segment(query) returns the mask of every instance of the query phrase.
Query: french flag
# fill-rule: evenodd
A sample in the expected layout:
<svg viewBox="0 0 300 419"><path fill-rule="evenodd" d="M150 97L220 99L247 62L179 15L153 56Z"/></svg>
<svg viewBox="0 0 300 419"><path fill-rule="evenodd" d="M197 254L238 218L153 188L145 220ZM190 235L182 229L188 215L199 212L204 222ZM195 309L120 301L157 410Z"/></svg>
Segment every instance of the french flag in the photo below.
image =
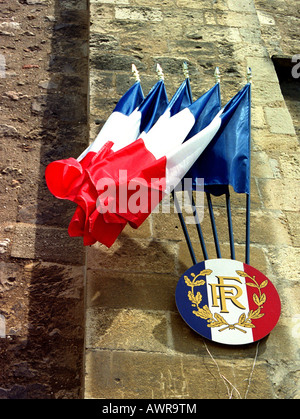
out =
<svg viewBox="0 0 300 419"><path fill-rule="evenodd" d="M164 196L172 191L180 181L190 166L203 150L220 127L221 120L215 120L207 127L187 142L182 144L188 134L201 114L214 91L215 87L189 106L176 113L172 116L172 108L167 110L146 135L142 134L139 139L125 147L103 160L99 161L99 165L93 165L86 169L97 191L98 196L96 212L91 216L90 223L97 217L97 213L101 213L107 223L124 223L125 219L134 229L139 227ZM122 174L126 170L126 176ZM120 172L123 176L119 177Z"/></svg>
<svg viewBox="0 0 300 419"><path fill-rule="evenodd" d="M89 231L96 239L110 247L128 222L132 227L136 228L140 225L162 198L161 188L164 187L164 173L156 162L155 158L145 147L144 139L148 138L148 134L154 124L159 133L170 118L192 102L192 97L189 79L186 79L177 90L166 109L154 101L148 111L153 113L153 108L165 109L159 118L151 119L144 128L138 140L119 150L115 150L114 155L110 155L107 161L100 159L88 168L87 172L96 192L97 197L97 206L89 217L88 221ZM131 205L132 199L140 199L140 205ZM139 222L135 223L137 216L137 210L139 214ZM106 230L110 230L110 235L105 234ZM138 197L135 189L139 189ZM155 179L151 178L155 172ZM153 190L157 192L154 197ZM163 86L162 81L158 83ZM156 96L160 102L159 96Z"/></svg>
<svg viewBox="0 0 300 419"><path fill-rule="evenodd" d="M281 306L280 299L276 289L269 279L256 269L244 263L235 260L223 259L210 259L195 265L186 271L178 282L175 295L177 308L183 319L191 328L202 336L215 342L232 345L248 344L259 340L268 335L275 326L280 316Z"/></svg>
<svg viewBox="0 0 300 419"><path fill-rule="evenodd" d="M226 192L229 184L238 193L250 193L250 139L251 125L250 119L251 111L251 84L247 83L224 107L222 117L224 124L212 141L187 173L186 177L191 178L194 189L197 184L197 179L202 178L204 179L205 190L215 195L220 195ZM215 97L213 113L217 112L221 107L220 95Z"/></svg>
<svg viewBox="0 0 300 419"><path fill-rule="evenodd" d="M84 245L90 245L98 241L89 233L88 218L95 208L97 197L95 189L90 181L86 168L116 151L136 140L142 131L147 132L165 110L168 104L168 99L164 83L161 79L151 90L148 95L144 98L140 82L136 82L120 99L113 112L106 122L93 143L76 159L72 158L52 162L46 169L45 174L47 185L52 194L58 198L70 200L78 204L77 208L70 223L68 232L72 236L84 236ZM98 219L98 228L109 235L109 230L114 230L113 238L122 231L120 224L116 226L108 226Z"/></svg>
<svg viewBox="0 0 300 419"><path fill-rule="evenodd" d="M142 131L152 126L150 121L157 120L165 110L168 104L167 93L163 81L159 81L151 90L145 99L139 80L124 94L117 104L114 110L103 126L93 143L83 151L77 159L70 158L53 162L48 165L45 173L47 185L52 194L61 199L68 199L73 200L74 185L74 181L81 177L85 168L91 165L99 152L101 157L111 151L119 149L137 139ZM159 105L155 104L158 100ZM153 113L149 113L150 109Z"/></svg>
<svg viewBox="0 0 300 419"><path fill-rule="evenodd" d="M108 120L94 142L77 160L73 159L70 166L53 161L46 169L46 178L49 189L57 197L74 201L79 204L69 227L69 235L74 236L83 235L85 246L99 241L110 248L128 222L133 228L138 228L150 214L164 196L172 191L185 175L218 132L227 124L229 119L226 107L218 112L209 123L208 118L205 123L199 124L199 119L203 119L219 91L219 85L217 84L197 100L192 102L189 81L187 78L176 93L169 107L163 81L159 81L140 105L127 115L117 111L112 113L111 120L115 118L114 114L122 114L119 121L138 120L138 124L132 124L136 129L124 134L124 128L129 127L125 123L121 125L112 124L112 128L105 135L106 126L111 126ZM114 136L121 131L120 138ZM114 130L114 135L110 134Z"/></svg>

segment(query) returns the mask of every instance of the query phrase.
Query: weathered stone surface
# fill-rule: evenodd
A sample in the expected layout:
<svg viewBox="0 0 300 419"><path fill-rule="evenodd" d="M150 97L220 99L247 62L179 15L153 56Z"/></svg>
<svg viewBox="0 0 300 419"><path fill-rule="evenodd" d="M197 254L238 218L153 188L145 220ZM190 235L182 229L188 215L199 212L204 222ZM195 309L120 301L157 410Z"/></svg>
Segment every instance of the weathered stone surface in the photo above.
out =
<svg viewBox="0 0 300 419"><path fill-rule="evenodd" d="M128 271L141 272L174 273L175 254L175 248L172 243L162 242L151 240L135 239L127 238L124 233L110 249L98 243L91 248L88 253L88 266L93 269L101 267L103 269L109 269L112 267L117 271Z"/></svg>
<svg viewBox="0 0 300 419"><path fill-rule="evenodd" d="M102 17L101 24L96 22L92 28L92 38L103 44L102 56L94 48L92 53L91 80L91 109L100 129L108 112L104 104L114 103L129 86L126 73L129 63L128 58L137 59L143 85L147 93L156 80L151 76L158 62L164 69L166 87L171 96L180 82L182 61L188 61L193 94L197 98L212 86L215 66L220 65L222 100L224 104L244 85L246 66L252 67L252 164L251 199L251 241L250 264L269 276L277 287L282 301L282 318L272 333L260 342L242 349L204 343L201 338L186 326L174 307L173 294L177 279L192 263L177 214L172 210L164 213L161 206L152 216L142 232L127 230L125 235L108 251L98 245L88 250L88 306L91 329L87 358L86 397L151 397L212 398L240 397L257 398L296 397L296 392L286 390L287 383L295 387L296 377L293 367L295 323L293 315L296 302L288 303L292 295L297 274L297 210L299 203L295 193L299 176L297 168L298 156L298 141L294 127L298 112L291 98L288 106L269 52L283 49L285 41L279 35L287 30L277 26L285 9L287 17L293 15L287 5L278 1L276 13L272 7L257 1L221 1L215 2L190 0L162 1L137 0L132 4L110 1L99 3L92 10L95 16ZM236 256L239 261L245 259L245 197L232 192L231 200ZM231 258L226 217L225 199L221 197L213 200L223 257ZM216 257L207 207L201 224L210 259ZM203 258L195 226L187 225L199 262ZM106 58L105 48L115 53L116 61ZM157 299L153 298L158 285L161 291ZM139 381L138 372L143 367L143 378ZM199 376L205 385L199 390ZM289 34L289 50L294 41ZM286 272L294 281L288 283ZM139 336L142 328L146 336ZM94 136L96 126L90 129ZM135 256L130 258L130 248ZM154 325L160 320L158 330ZM236 377L231 376L232 367ZM155 245L158 253L152 252Z"/></svg>
<svg viewBox="0 0 300 419"><path fill-rule="evenodd" d="M11 252L11 256L16 258L29 259L41 258L47 261L55 261L76 264L82 264L84 260L84 257L81 240L71 239L66 230L39 226L29 225L31 224L18 223L16 226L14 239Z"/></svg>
<svg viewBox="0 0 300 419"><path fill-rule="evenodd" d="M163 352L167 351L169 344L168 342L167 323L165 316L162 312L147 312L144 310L130 310L126 309L120 310L111 310L105 309L91 308L87 310L87 340L86 342L87 348L115 349L119 350L157 352Z"/></svg>
<svg viewBox="0 0 300 419"><path fill-rule="evenodd" d="M251 379L251 386L248 388L252 365L252 361L238 360L234 361L218 360L218 368L209 355L203 357L166 355L161 354L100 351L87 351L87 377L86 398L115 398L154 399L190 399L235 398L245 398L245 393L249 399L273 398L267 384L268 366L263 362L258 362L254 373ZM199 385L199 380L206 383L205 388Z"/></svg>
<svg viewBox="0 0 300 419"><path fill-rule="evenodd" d="M265 107L266 120L269 125L271 133L278 134L282 134L295 135L295 130L291 116L287 109L283 108L273 108Z"/></svg>
<svg viewBox="0 0 300 419"><path fill-rule="evenodd" d="M299 179L266 179L264 180L260 180L260 190L263 195L263 199L266 209L277 209L291 211L299 211L300 200L298 192L299 188Z"/></svg>
<svg viewBox="0 0 300 419"><path fill-rule="evenodd" d="M168 310L172 311L176 310L174 297L175 289L178 279L177 275L163 274L149 274L130 272L105 272L100 269L87 271L87 307L94 307L120 309L161 310Z"/></svg>
<svg viewBox="0 0 300 419"><path fill-rule="evenodd" d="M181 62L188 61L194 98L199 97L214 84L214 68L220 66L223 104L244 85L246 66L252 67L252 185L251 264L268 275L278 289L282 302L282 317L272 333L260 342L256 358L256 344L241 348L230 348L205 342L185 325L176 311L173 295L177 279L192 263L176 214L154 214L138 231L127 228L114 246L109 250L99 244L87 250L86 268L89 328L87 358L86 397L159 398L297 398L299 320L298 316L299 294L297 286L299 253L298 222L299 201L297 197L299 175L298 164L299 103L292 79L281 86L270 57L275 54L291 56L298 53L296 35L299 24L299 8L295 0L267 2L256 0L203 0L91 0L89 12L87 0L2 0L0 7L4 14L0 30L2 55L5 59L5 68L1 63L0 86L2 101L0 134L1 138L0 197L0 254L1 262L0 289L5 328L0 330L1 369L0 398L80 398L83 339L82 265L85 260L81 239L70 239L65 230L75 207L51 197L44 183L44 168L55 159L77 157L87 144L88 53L90 53L90 141L94 139L120 97L132 83L131 63L138 65L145 95L156 81L155 66L158 61L163 67L168 95L172 96L182 79ZM244 197L232 194L237 259L244 260ZM230 257L223 198L217 201L216 216L221 237L224 257ZM206 213L203 226L210 256L215 257L214 245ZM203 259L196 234L191 235L199 253L199 260ZM92 48L88 51L88 26Z"/></svg>
<svg viewBox="0 0 300 419"><path fill-rule="evenodd" d="M87 143L87 67L88 16L86 0L21 0L5 0L0 3L1 23L1 64L0 87L1 106L0 187L0 242L8 245L0 247L1 269L0 282L1 304L1 319L5 319L5 334L1 328L0 351L0 399L37 398L80 398L83 345L83 254L82 243L71 242L65 229L72 214L69 206L57 201L46 189L44 174L45 166L53 160L77 155ZM46 260L55 262L47 265Z"/></svg>
<svg viewBox="0 0 300 419"><path fill-rule="evenodd" d="M153 7L149 8L119 7L115 7L115 17L116 19L125 20L130 20L142 22L145 21L157 22L161 22L163 19L161 10L158 7L157 9Z"/></svg>

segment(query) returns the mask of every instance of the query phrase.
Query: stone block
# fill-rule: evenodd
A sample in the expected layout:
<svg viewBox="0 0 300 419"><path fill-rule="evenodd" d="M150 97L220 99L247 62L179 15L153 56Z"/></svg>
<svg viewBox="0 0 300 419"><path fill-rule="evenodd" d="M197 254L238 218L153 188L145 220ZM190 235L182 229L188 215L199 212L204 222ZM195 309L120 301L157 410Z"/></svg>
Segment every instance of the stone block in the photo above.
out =
<svg viewBox="0 0 300 419"><path fill-rule="evenodd" d="M259 179L259 188L262 195L262 199L264 203L265 208L273 210L299 211L300 204L299 191L300 181L296 179Z"/></svg>
<svg viewBox="0 0 300 419"><path fill-rule="evenodd" d="M240 346L229 346L217 344L202 337L188 326L178 313L171 313L171 322L173 342L173 348L176 353L185 355L206 356L208 353L206 347L215 356L224 358L225 357L252 358L255 354L256 344L244 345L242 352Z"/></svg>
<svg viewBox="0 0 300 419"><path fill-rule="evenodd" d="M173 213L167 214L160 213L158 214L152 214L153 228L153 237L161 239L165 239L179 241L184 239L184 234L180 222L178 215ZM197 235L197 231L195 227L189 224L188 229L191 239L197 240ZM187 215L183 213L186 222Z"/></svg>
<svg viewBox="0 0 300 419"><path fill-rule="evenodd" d="M71 1L71 2L68 0L61 0L60 6L62 9L73 10L87 10L87 5L88 7L86 0L79 0Z"/></svg>
<svg viewBox="0 0 300 419"><path fill-rule="evenodd" d="M294 246L300 246L300 229L299 216L299 212L287 212L286 215L288 223L291 239Z"/></svg>
<svg viewBox="0 0 300 419"><path fill-rule="evenodd" d="M173 0L139 0L138 3L139 7L140 6L157 7L160 8L164 7L167 8L174 7L174 3Z"/></svg>
<svg viewBox="0 0 300 419"><path fill-rule="evenodd" d="M93 351L87 351L85 398L98 398L167 399L213 399L244 398L246 394L249 399L273 398L270 380L268 376L269 371L268 366L265 362L257 361L253 375L251 372L253 361L245 360L213 359L209 356L187 356L137 352L125 352ZM199 380L203 383L199 387Z"/></svg>
<svg viewBox="0 0 300 419"><path fill-rule="evenodd" d="M86 324L86 344L89 349L94 348L116 350L158 352L166 352L168 348L168 338L166 318L162 312L147 312L143 310L128 310L130 309L117 310L94 308L89 308L86 313L87 317Z"/></svg>
<svg viewBox="0 0 300 419"><path fill-rule="evenodd" d="M279 164L278 160L269 156L265 151L252 151L251 158L251 169L252 175L256 178L275 178L280 177L280 173Z"/></svg>
<svg viewBox="0 0 300 419"><path fill-rule="evenodd" d="M278 158L279 163L281 172L283 177L287 179L291 178L294 179L300 179L300 154L298 153L282 153Z"/></svg>
<svg viewBox="0 0 300 419"><path fill-rule="evenodd" d="M299 265L300 249L297 247L286 246L282 247L270 248L269 253L269 259L273 270L277 279L281 278L281 282L283 278L287 286L295 281L297 282L299 281L300 271Z"/></svg>
<svg viewBox="0 0 300 419"><path fill-rule="evenodd" d="M22 223L18 223L15 229L15 233L12 242L11 256L16 258L29 259L41 258L45 261L53 261L62 263L83 264L84 262L84 251L81 238L70 238L66 230L58 228L40 226Z"/></svg>
<svg viewBox="0 0 300 419"><path fill-rule="evenodd" d="M126 5L130 4L130 0L90 0L91 4L92 3L98 4L96 3L105 4L109 4L122 5Z"/></svg>
<svg viewBox="0 0 300 419"><path fill-rule="evenodd" d="M103 95L103 97L116 97L116 95L114 83L114 78L112 74L105 73L100 70L92 69L91 67L90 72L90 99L93 99L94 96Z"/></svg>
<svg viewBox="0 0 300 419"><path fill-rule="evenodd" d="M236 0L228 0L228 6L230 10L237 12L244 13L244 12L249 13L256 13L256 10L253 2L252 1Z"/></svg>
<svg viewBox="0 0 300 419"><path fill-rule="evenodd" d="M87 307L93 307L117 309L163 310L176 310L174 298L178 278L176 275L162 274L147 274L132 272L111 272L100 270L94 270L88 269L87 274Z"/></svg>
<svg viewBox="0 0 300 419"><path fill-rule="evenodd" d="M115 7L115 18L119 20L127 20L143 22L143 21L148 22L161 22L163 19L162 11L158 8L150 7L152 8L142 7Z"/></svg>
<svg viewBox="0 0 300 419"><path fill-rule="evenodd" d="M289 234L289 230L287 221L285 214L280 211L260 211L252 211L250 217L250 230L251 242L255 244L266 245L291 245L291 240ZM245 212L236 212L235 216L233 216L234 236L237 243L245 243Z"/></svg>
<svg viewBox="0 0 300 419"><path fill-rule="evenodd" d="M266 125L265 117L264 114L264 110L262 106L253 106L251 110L251 123L252 127L260 128L264 128Z"/></svg>
<svg viewBox="0 0 300 419"><path fill-rule="evenodd" d="M263 151L270 153L277 152L275 153L286 152L294 152L298 150L298 140L296 136L287 135L281 134L270 134L269 130L263 129L252 129L252 139L253 145L256 150Z"/></svg>
<svg viewBox="0 0 300 419"><path fill-rule="evenodd" d="M278 83L278 78L273 64L270 58L262 57L247 57L247 66L251 68L252 69L253 83L254 84L257 80ZM276 88L280 89L278 84Z"/></svg>
<svg viewBox="0 0 300 419"><path fill-rule="evenodd" d="M103 29L105 25L103 23L108 21L112 22L114 18L114 11L115 9L110 3L106 4L102 2L101 3L97 2L91 2L90 7L90 12L91 14L90 21L92 25L92 31L93 33L98 32L103 33Z"/></svg>
<svg viewBox="0 0 300 419"><path fill-rule="evenodd" d="M150 273L174 273L176 253L176 246L172 243L154 240L134 239L128 238L123 233L110 249L98 243L87 249L87 263L90 268L95 269L101 268L104 269L112 269L116 271L126 271Z"/></svg>
<svg viewBox="0 0 300 419"><path fill-rule="evenodd" d="M254 72L259 71L257 67L251 67L253 76L252 92L252 96L251 98L252 102L252 106L285 106L284 99L278 82L268 80L270 79L266 75L264 80L257 76L254 80Z"/></svg>
<svg viewBox="0 0 300 419"><path fill-rule="evenodd" d="M93 31L90 35L90 53L94 55L98 54L100 50L103 51L115 51L119 47L119 43L118 39L114 36L105 34L97 33L93 33Z"/></svg>
<svg viewBox="0 0 300 419"><path fill-rule="evenodd" d="M47 294L47 298L51 299L66 299L66 301L77 300L83 302L84 284L84 266L79 266L61 265L56 263L42 262L29 262L24 267L25 276L30 279L30 291L34 294Z"/></svg>
<svg viewBox="0 0 300 419"><path fill-rule="evenodd" d="M296 135L295 130L292 119L289 112L287 108L275 108L265 107L266 120L270 128L270 132L276 134Z"/></svg>
<svg viewBox="0 0 300 419"><path fill-rule="evenodd" d="M190 1L184 0L176 0L176 6L180 8L184 8L187 9L187 8L203 10L201 9L212 9L212 3L208 0L203 0L200 5L197 0L188 0Z"/></svg>
<svg viewBox="0 0 300 419"><path fill-rule="evenodd" d="M273 16L270 14L263 11L257 10L257 14L259 21L260 25L272 25L272 26L276 24L276 23Z"/></svg>
<svg viewBox="0 0 300 419"><path fill-rule="evenodd" d="M108 54L103 54L95 56L91 64L92 68L99 70L118 71L122 70L127 72L131 71L132 64L135 64L137 68L141 71L145 69L145 66L139 59L131 57L130 55L115 54L107 53Z"/></svg>
<svg viewBox="0 0 300 419"><path fill-rule="evenodd" d="M224 11L218 15L218 24L222 26L225 26L239 28L256 28L257 26L258 19L256 14L247 12L240 13L235 11Z"/></svg>

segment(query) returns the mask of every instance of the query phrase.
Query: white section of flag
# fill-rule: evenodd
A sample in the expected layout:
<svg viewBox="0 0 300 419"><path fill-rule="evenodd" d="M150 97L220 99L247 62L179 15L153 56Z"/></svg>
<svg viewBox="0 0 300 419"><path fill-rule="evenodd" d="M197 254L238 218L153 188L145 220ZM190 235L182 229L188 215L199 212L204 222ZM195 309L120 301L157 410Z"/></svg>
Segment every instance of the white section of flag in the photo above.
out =
<svg viewBox="0 0 300 419"><path fill-rule="evenodd" d="M235 260L234 267L233 266L232 260L221 259L205 260L205 268L213 271L211 275L207 275L206 280L207 293L210 311L214 314L218 313L230 324L234 324L238 322L238 319L241 314L250 312L247 294L247 287L245 282L242 284L232 281L233 283L241 288L243 293L239 298L239 302L247 309L244 311L238 308L229 300L227 300L229 313L220 313L220 307L213 307L212 294L211 286L208 284L218 284L218 280L217 276L237 277L241 279L236 272L236 270L244 271L244 263ZM246 344L253 341L252 329L242 328L243 332L236 329L232 330L228 328L226 330L218 331L223 328L211 328L212 340L219 343L229 344ZM236 293L234 289L232 293Z"/></svg>

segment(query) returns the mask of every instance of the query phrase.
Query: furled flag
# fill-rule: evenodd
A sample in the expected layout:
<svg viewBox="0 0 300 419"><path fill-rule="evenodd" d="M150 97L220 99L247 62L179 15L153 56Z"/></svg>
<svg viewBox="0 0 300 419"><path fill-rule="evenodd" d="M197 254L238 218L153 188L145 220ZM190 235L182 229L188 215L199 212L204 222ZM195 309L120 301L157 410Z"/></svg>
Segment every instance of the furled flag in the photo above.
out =
<svg viewBox="0 0 300 419"><path fill-rule="evenodd" d="M112 115L114 125L109 129L99 135L96 139L88 153L93 153L93 150L101 149L92 159L86 169L91 165L100 165L105 156L111 155L116 151L129 144L137 138L142 130L147 132L165 110L168 103L167 93L165 87L164 82L160 79L150 91L146 98L142 102L128 117L124 125L123 120L123 110L130 107L129 102L133 99L128 91L118 104ZM70 236L74 237L79 236L83 236L85 245L89 245L94 244L97 240L97 231L101 231L106 240L105 244L111 243L121 232L127 223L115 223L111 222L109 226L103 219L102 214L97 213L97 218L94 217L91 226L90 222L90 216L95 211L97 199L97 193L87 171L85 169L85 181L77 195L76 202L79 204L69 225L68 231ZM111 141L105 141L111 137ZM103 234L106 230L108 234ZM95 226L93 235L93 226ZM116 112L117 118L114 117Z"/></svg>
<svg viewBox="0 0 300 419"><path fill-rule="evenodd" d="M142 130L149 130L154 121L158 119L165 110L168 104L167 94L163 81L159 80L144 100L140 83L138 80L122 97L95 140L77 159L71 158L50 163L46 169L45 175L49 190L58 198L63 199L68 199L78 204L77 208L69 226L69 235L74 236L80 235L84 237L84 242L86 245L95 243L96 240L88 233L87 221L90 214L95 208L97 197L96 192L91 183L85 170L89 165L100 161L106 156L110 154L135 140L139 135ZM120 224L117 228L120 234ZM103 224L103 228L108 226Z"/></svg>
<svg viewBox="0 0 300 419"><path fill-rule="evenodd" d="M118 138L127 132L120 127L127 127L127 123L132 112L140 105L144 98L140 82L136 82L124 95L120 100L93 143L88 147L84 151L77 159L71 158L55 161L48 165L46 171L46 179L49 190L57 197L63 199L69 199L69 194L73 195L74 181L82 177L83 169L89 165L92 159L105 143L105 142L112 141L116 138ZM135 127L136 139L138 135L137 129Z"/></svg>
<svg viewBox="0 0 300 419"><path fill-rule="evenodd" d="M193 179L193 187L197 186L197 179L204 178L205 190L215 195L220 195L227 192L228 185L231 185L237 193L250 193L250 113L251 109L250 90L251 86L248 82L225 106L222 113L223 124L221 128L203 153L189 171L186 176ZM221 103L217 99L215 105L217 110Z"/></svg>
<svg viewBox="0 0 300 419"><path fill-rule="evenodd" d="M97 201L97 206L89 217L88 224L90 236L93 235L95 238L108 246L114 242L119 233L127 224L128 220L119 214L127 211L127 200L131 201L128 194L132 194L127 188L127 179L133 177L132 171L136 170L139 164L146 165L146 161L139 161L137 154L132 153L132 160L129 155L119 163L120 167L127 167L127 169L115 173L115 177L119 177L119 183L106 177L101 178L99 171L104 162L99 161L99 165L95 165L88 170L89 177L94 180L94 186L100 196ZM155 125L159 127L163 126L166 120L183 108L192 101L190 84L187 78L177 90L164 112L158 119ZM145 139L151 127L151 122L148 123L139 137ZM117 194L121 199L118 213L116 210L116 201L113 197ZM157 109L162 105L157 104L151 107ZM111 229L110 234L105 233L106 229ZM147 191L143 198L148 197ZM144 189L139 192L144 195ZM116 158L118 158L120 153L117 153ZM152 123L153 125L155 120L153 117ZM101 211L98 210L102 204ZM106 223L103 227L103 220ZM103 191L107 186L107 191ZM106 210L110 207L110 211ZM120 184L124 186L119 187ZM101 194L101 187L103 189Z"/></svg>
<svg viewBox="0 0 300 419"><path fill-rule="evenodd" d="M125 219L133 228L138 228L160 201L164 195L171 192L217 132L222 122L220 118L215 118L207 127L183 144L184 140L197 121L214 91L214 87L189 106L169 118L159 119L144 138L140 138L117 152L112 156L108 156L98 168L96 165L90 166L87 170L98 194L97 211L103 214L103 218L108 224L113 221L123 223ZM98 236L97 240L103 242Z"/></svg>
<svg viewBox="0 0 300 419"><path fill-rule="evenodd" d="M139 120L138 129L121 141L116 137L110 136L110 132L106 135L99 135L94 142L77 160L80 171L81 179L72 172L73 168L55 174L55 162L50 164L46 170L47 183L51 192L58 197L72 200L79 205L69 226L69 235L74 236L83 235L85 245L92 244L98 241L110 247L128 222L132 227L138 228L165 195L174 189L218 132L223 132L230 122L243 95L238 95L216 114L216 109L208 113L220 86L216 85L193 103L188 78L180 87L168 106L162 103L166 95L163 80L160 80L146 97L155 99L146 106L146 98L139 107L129 114L128 119ZM61 196L60 191L65 193L66 189L56 184L59 177L68 183L67 194ZM126 122L117 126L122 132L127 129ZM79 162L88 160L88 163L83 166ZM93 153L92 158L86 157Z"/></svg>

